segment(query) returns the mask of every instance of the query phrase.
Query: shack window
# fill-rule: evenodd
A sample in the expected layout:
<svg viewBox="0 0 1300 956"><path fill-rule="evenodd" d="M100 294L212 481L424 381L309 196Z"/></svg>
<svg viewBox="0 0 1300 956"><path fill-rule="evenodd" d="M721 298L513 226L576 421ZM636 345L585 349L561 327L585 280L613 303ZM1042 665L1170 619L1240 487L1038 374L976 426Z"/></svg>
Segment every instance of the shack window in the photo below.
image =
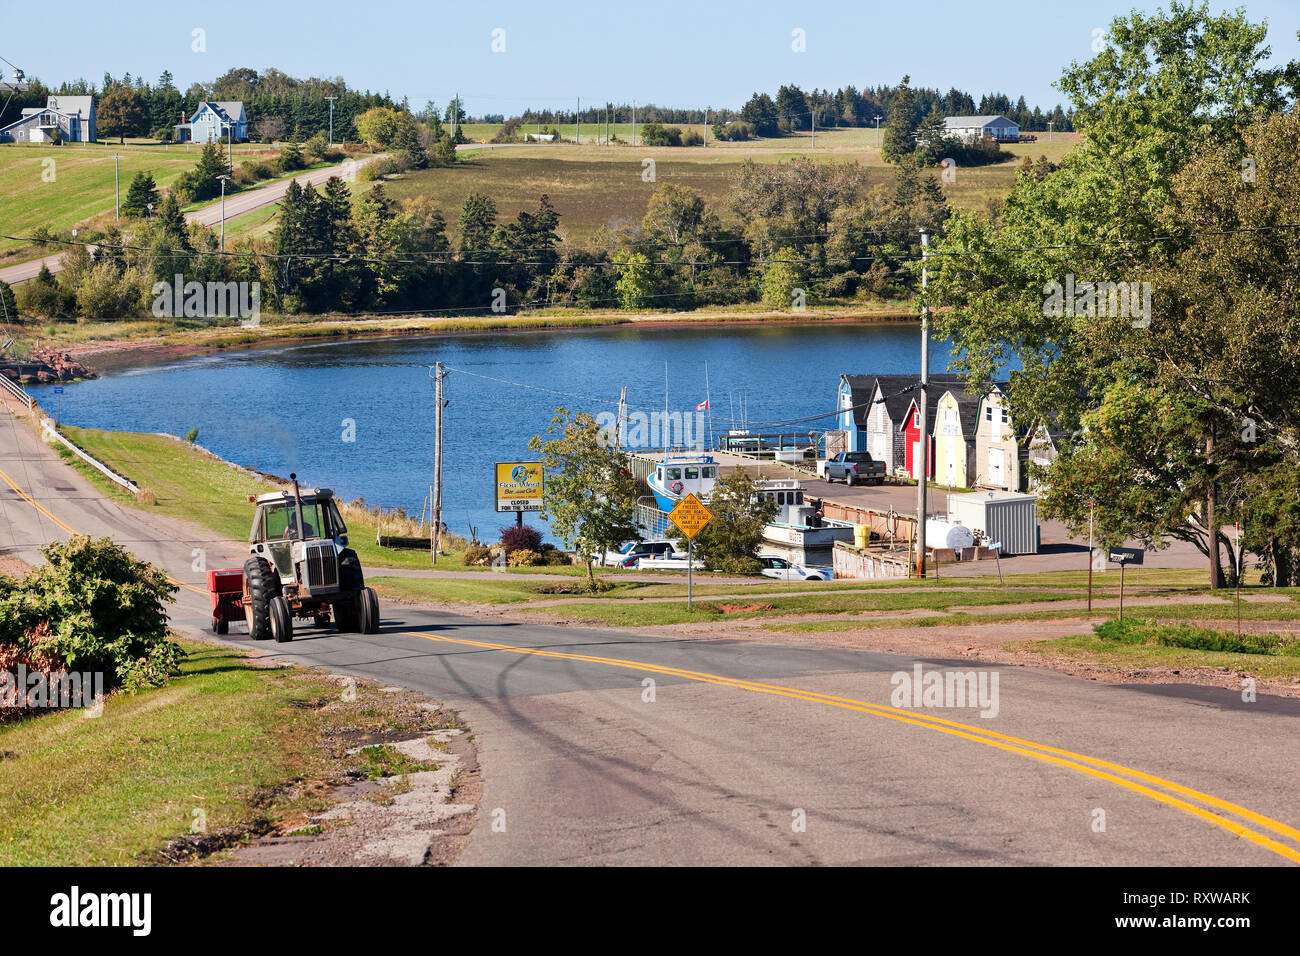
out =
<svg viewBox="0 0 1300 956"><path fill-rule="evenodd" d="M681 478L681 468L669 468L667 471L668 480L677 480Z"/></svg>
<svg viewBox="0 0 1300 956"><path fill-rule="evenodd" d="M698 480L699 476L699 469L695 467L687 467L685 470L685 475L687 480Z"/></svg>

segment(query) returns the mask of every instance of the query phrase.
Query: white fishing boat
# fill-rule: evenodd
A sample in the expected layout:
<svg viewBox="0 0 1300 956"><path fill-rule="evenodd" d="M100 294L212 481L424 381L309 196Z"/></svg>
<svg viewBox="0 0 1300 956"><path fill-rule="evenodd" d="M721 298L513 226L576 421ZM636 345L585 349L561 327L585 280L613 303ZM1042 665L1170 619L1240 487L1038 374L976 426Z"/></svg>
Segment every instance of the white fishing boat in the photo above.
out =
<svg viewBox="0 0 1300 956"><path fill-rule="evenodd" d="M777 507L776 515L764 528L764 541L780 551L782 555L799 564L829 564L834 542L840 540L852 542L855 533L851 524L824 521L814 506L806 500L804 488L797 478L758 480L758 495L775 503Z"/></svg>
<svg viewBox="0 0 1300 956"><path fill-rule="evenodd" d="M711 455L667 456L646 479L661 511L670 512L682 498L692 493L698 498L705 501L710 496L718 478L718 464Z"/></svg>

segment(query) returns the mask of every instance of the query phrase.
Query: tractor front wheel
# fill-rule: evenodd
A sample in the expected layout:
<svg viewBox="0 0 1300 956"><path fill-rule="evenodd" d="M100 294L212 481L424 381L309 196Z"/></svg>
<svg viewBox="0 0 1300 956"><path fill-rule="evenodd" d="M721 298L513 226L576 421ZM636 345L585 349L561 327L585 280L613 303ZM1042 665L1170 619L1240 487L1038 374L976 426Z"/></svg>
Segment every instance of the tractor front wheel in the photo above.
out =
<svg viewBox="0 0 1300 956"><path fill-rule="evenodd" d="M380 625L380 615L377 595L374 589L370 587L364 587L358 596L359 618L359 629L362 633L369 634L378 633Z"/></svg>
<svg viewBox="0 0 1300 956"><path fill-rule="evenodd" d="M278 595L270 600L268 609L270 622L270 631L276 642L281 643L293 640L292 616L285 599Z"/></svg>
<svg viewBox="0 0 1300 956"><path fill-rule="evenodd" d="M244 571L247 582L249 598L245 603L245 614L250 636L255 640L265 640L271 637L271 620L269 612L271 599L280 595L279 581L267 560L262 557L251 557L245 562Z"/></svg>

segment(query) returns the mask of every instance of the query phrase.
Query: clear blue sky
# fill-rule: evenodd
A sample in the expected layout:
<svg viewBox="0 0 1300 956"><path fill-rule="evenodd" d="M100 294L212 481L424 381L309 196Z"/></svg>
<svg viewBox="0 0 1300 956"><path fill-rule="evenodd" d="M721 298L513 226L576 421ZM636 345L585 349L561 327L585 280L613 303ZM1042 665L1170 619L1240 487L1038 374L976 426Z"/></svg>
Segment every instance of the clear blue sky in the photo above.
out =
<svg viewBox="0 0 1300 956"><path fill-rule="evenodd" d="M1051 85L1071 60L1091 57L1092 30L1131 8L1155 9L1156 0L892 0L818 0L814 3L633 0L575 3L372 0L322 0L309 4L240 0L221 2L110 3L103 0L62 0L58 4L6 0L0 16L0 54L48 84L81 77L98 83L104 72L141 74L151 81L168 68L181 88L214 78L233 66L276 67L295 76L343 76L351 85L408 97L414 109L431 98L442 105L458 90L471 114L516 112L527 106L569 108L580 95L586 103L633 100L680 106L740 106L755 90L774 92L781 83L827 88L895 83L906 72L919 85L1026 96L1029 104L1050 107L1064 99ZM1299 58L1300 0L1250 0L1245 4L1250 20L1266 20L1275 59ZM206 53L191 51L193 29L206 29ZM506 52L492 53L492 30L504 29ZM806 32L806 53L792 51L792 30ZM1214 8L1236 8L1237 3L1215 3Z"/></svg>

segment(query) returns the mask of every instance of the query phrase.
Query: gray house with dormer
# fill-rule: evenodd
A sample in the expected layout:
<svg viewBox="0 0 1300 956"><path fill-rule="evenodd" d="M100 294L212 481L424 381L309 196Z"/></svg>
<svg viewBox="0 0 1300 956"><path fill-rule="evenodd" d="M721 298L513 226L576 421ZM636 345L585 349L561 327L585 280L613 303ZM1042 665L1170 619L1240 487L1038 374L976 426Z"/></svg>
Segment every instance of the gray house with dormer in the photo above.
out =
<svg viewBox="0 0 1300 956"><path fill-rule="evenodd" d="M89 95L49 95L45 107L24 108L18 120L0 129L0 143L93 142L97 140L97 130L94 97Z"/></svg>

